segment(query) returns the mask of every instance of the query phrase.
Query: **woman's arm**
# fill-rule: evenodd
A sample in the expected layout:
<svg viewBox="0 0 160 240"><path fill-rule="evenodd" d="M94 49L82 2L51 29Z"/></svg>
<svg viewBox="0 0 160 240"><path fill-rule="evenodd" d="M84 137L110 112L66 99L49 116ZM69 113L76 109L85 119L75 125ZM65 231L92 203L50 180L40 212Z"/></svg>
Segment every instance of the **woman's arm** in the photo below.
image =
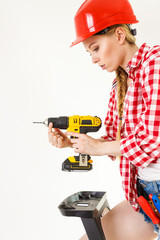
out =
<svg viewBox="0 0 160 240"><path fill-rule="evenodd" d="M105 142L107 141L103 142L105 141L101 142L101 147L100 152L101 150L101 155L117 156L122 156L120 149L120 141L109 141Z"/></svg>
<svg viewBox="0 0 160 240"><path fill-rule="evenodd" d="M103 154L102 155L118 156L122 156L120 149L120 141L107 141L103 138L100 138L98 139L97 140L104 144L101 145L102 149L101 150Z"/></svg>
<svg viewBox="0 0 160 240"><path fill-rule="evenodd" d="M97 139L95 139L101 142L106 142L106 140L102 137Z"/></svg>
<svg viewBox="0 0 160 240"><path fill-rule="evenodd" d="M98 139L95 139L87 135L78 133L71 132L67 132L66 135L75 137L77 138L73 138L70 140L72 144L73 148L75 148L75 152L78 153L88 154L94 156L108 155L113 156L119 156L121 155L120 148L120 141L106 141L106 140L102 138Z"/></svg>

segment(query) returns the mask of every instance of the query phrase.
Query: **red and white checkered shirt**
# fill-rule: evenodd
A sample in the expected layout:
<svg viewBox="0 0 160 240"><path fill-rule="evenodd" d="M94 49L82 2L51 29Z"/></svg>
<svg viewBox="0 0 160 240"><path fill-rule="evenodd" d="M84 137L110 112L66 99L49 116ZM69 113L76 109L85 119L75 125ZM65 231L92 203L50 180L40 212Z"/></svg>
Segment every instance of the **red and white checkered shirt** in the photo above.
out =
<svg viewBox="0 0 160 240"><path fill-rule="evenodd" d="M144 168L151 163L156 163L158 158L160 158L160 46L149 47L145 42L135 54L128 64L127 67L128 77L132 80L127 91L124 104L123 116L121 134L120 148L122 155L120 163L120 171L122 178L122 184L126 198L137 212L140 209L137 200L137 194L136 185L138 173L138 167ZM102 136L108 141L115 141L118 128L119 121L117 107L117 94L116 79L113 83L109 102L107 115L105 121L106 135ZM110 157L114 160L116 157Z"/></svg>

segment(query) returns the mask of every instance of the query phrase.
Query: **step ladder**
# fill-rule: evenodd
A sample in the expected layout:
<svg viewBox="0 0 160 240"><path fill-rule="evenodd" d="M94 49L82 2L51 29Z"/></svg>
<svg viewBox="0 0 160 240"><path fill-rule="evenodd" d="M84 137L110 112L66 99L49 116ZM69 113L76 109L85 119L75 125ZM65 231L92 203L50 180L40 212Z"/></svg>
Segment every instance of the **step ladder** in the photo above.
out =
<svg viewBox="0 0 160 240"><path fill-rule="evenodd" d="M110 210L110 209L106 196L106 192L82 191L84 192L78 192L68 197L64 200L62 202L58 207L62 215L66 216L79 217L81 218L84 227L88 236L89 240L106 240L104 234L101 223L101 217L103 212L106 207Z"/></svg>

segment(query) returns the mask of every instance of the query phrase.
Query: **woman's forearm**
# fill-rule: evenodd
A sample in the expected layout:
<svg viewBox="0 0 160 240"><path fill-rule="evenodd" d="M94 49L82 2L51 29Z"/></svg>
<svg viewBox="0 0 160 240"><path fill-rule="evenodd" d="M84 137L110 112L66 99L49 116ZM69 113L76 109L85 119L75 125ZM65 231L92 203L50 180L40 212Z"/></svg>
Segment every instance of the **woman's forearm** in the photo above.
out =
<svg viewBox="0 0 160 240"><path fill-rule="evenodd" d="M103 138L99 139L96 140L98 140L102 143L101 144L99 151L100 149L100 155L104 155L117 156L122 156L120 149L120 141L107 141Z"/></svg>
<svg viewBox="0 0 160 240"><path fill-rule="evenodd" d="M106 140L102 137L97 139L97 140L101 142L106 142Z"/></svg>
<svg viewBox="0 0 160 240"><path fill-rule="evenodd" d="M82 153L91 155L96 156L108 155L111 156L121 156L120 145L120 141L107 141L103 138L97 139L91 137L85 134L83 134L72 132L71 132L64 133L68 136L72 136L75 137L70 140L72 144L72 147L75 148L75 152L78 153Z"/></svg>

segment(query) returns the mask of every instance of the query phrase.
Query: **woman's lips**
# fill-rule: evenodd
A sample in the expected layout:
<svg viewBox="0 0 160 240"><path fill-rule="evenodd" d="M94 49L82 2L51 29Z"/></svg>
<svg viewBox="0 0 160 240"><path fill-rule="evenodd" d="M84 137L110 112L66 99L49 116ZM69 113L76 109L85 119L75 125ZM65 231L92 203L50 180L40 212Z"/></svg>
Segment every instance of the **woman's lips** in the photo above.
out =
<svg viewBox="0 0 160 240"><path fill-rule="evenodd" d="M104 64L105 65L101 65L102 70L105 70L106 69L106 65Z"/></svg>

